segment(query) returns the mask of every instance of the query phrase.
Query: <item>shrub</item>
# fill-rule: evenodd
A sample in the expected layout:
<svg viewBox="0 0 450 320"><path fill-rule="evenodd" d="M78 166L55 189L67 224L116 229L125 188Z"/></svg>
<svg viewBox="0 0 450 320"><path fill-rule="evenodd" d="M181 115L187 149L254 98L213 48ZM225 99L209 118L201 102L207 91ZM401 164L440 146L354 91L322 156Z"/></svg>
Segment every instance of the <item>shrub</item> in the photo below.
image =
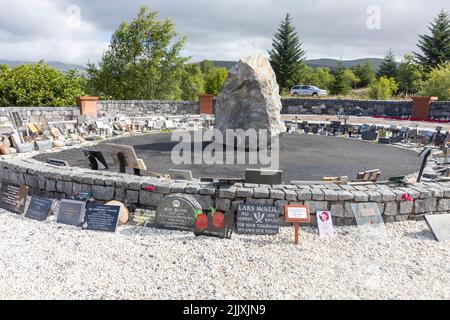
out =
<svg viewBox="0 0 450 320"><path fill-rule="evenodd" d="M437 96L441 100L450 100L450 63L447 63L433 69L432 70L429 75L428 80L424 82L422 88L419 93L425 96Z"/></svg>
<svg viewBox="0 0 450 320"><path fill-rule="evenodd" d="M369 94L370 98L378 100L387 100L391 98L394 92L396 92L398 88L397 84L393 78L388 78L385 76L381 76L378 80L373 83L369 88Z"/></svg>

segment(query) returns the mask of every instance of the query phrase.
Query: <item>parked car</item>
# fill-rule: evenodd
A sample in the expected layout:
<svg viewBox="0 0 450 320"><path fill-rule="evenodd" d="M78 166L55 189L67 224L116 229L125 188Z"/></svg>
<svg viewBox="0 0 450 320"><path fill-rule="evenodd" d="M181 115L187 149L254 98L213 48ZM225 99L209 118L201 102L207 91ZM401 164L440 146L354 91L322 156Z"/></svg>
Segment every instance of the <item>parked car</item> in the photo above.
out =
<svg viewBox="0 0 450 320"><path fill-rule="evenodd" d="M319 88L315 86L307 85L296 85L298 86L293 86L290 91L291 96L325 96L329 93L327 91Z"/></svg>

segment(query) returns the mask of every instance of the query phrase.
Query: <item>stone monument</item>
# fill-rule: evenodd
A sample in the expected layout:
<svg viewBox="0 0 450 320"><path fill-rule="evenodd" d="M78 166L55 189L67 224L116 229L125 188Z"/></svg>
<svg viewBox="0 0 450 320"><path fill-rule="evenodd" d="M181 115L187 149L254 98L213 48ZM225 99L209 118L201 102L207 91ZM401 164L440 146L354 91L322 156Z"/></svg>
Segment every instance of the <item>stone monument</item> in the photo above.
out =
<svg viewBox="0 0 450 320"><path fill-rule="evenodd" d="M215 129L220 130L225 139L227 129L241 129L245 130L252 129L266 129L268 144L272 139L287 131L283 122L280 114L282 106L275 74L268 59L262 53L255 53L250 56L239 61L239 63L229 70L227 78L217 99L215 110ZM246 142L246 148L253 147ZM237 141L239 145L243 141ZM232 143L237 143L234 139Z"/></svg>

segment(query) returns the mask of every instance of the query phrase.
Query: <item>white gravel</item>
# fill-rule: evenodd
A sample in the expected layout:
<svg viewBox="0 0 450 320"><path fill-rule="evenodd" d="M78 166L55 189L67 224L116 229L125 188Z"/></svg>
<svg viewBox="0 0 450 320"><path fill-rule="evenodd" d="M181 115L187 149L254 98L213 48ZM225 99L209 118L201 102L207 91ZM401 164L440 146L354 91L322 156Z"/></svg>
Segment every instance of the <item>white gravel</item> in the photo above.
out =
<svg viewBox="0 0 450 320"><path fill-rule="evenodd" d="M277 237L234 235L231 240L197 237L190 233L131 226L119 227L116 234L89 231L58 224L54 221L39 222L0 210L0 299L450 299L450 242L440 243L435 241L424 222L400 222L386 225L386 238L378 241L363 239L358 227L339 227L337 236L331 240L321 240L314 229L301 228L300 245L293 246L293 227L283 227Z"/></svg>

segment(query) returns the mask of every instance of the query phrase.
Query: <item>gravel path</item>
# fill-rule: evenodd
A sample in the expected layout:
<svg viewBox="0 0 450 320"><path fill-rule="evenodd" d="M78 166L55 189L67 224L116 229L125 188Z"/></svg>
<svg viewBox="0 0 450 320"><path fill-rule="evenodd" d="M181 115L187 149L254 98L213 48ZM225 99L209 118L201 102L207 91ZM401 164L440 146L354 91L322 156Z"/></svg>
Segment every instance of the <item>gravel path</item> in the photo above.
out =
<svg viewBox="0 0 450 320"><path fill-rule="evenodd" d="M116 234L80 230L74 227L57 224L52 216L47 222L38 222L0 210L0 299L369 299L450 299L450 242L442 243L434 241L424 222L403 222L386 225L386 240L371 241L362 239L358 227L339 227L337 236L332 241L319 239L314 230L307 228L301 229L300 245L293 246L293 227L283 227L277 237L233 235L231 240L197 237L190 233L131 226L119 227Z"/></svg>

